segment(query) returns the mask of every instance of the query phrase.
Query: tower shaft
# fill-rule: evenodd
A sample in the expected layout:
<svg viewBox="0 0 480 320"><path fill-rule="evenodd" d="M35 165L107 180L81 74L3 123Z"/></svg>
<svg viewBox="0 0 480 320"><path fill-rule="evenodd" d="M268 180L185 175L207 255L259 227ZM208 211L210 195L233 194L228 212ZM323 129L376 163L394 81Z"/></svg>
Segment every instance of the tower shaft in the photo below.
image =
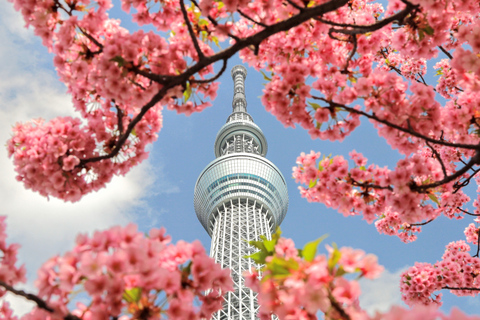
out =
<svg viewBox="0 0 480 320"><path fill-rule="evenodd" d="M263 206L257 206L257 202L240 197L236 199L232 199L217 209L218 213L215 218L212 236L211 256L223 267L230 267L232 279L234 283L234 292L227 293L223 309L215 315L214 319L218 320L235 319L255 320L258 312L258 303L256 298L257 294L245 286L243 275L246 272L251 272L253 268L259 268L252 260L244 257L255 252L255 248L248 244L248 241L255 240L260 240L260 235L270 236L272 232L271 227L271 223Z"/></svg>
<svg viewBox="0 0 480 320"><path fill-rule="evenodd" d="M235 291L227 293L223 309L213 316L215 320L256 320L258 311L257 294L245 286L243 274L259 267L253 260L245 257L254 253L256 249L249 245L248 241L260 239L261 234L268 239L285 216L288 206L288 195L285 179L276 166L265 158L268 149L266 140L261 129L254 123L252 117L247 113L244 81L247 73L243 66L235 66L232 70L232 77L234 81L234 95L232 105L232 113L217 135L214 148L216 157L202 172L196 183L194 197L194 204L198 219L212 238L210 255L225 268L230 268Z"/></svg>

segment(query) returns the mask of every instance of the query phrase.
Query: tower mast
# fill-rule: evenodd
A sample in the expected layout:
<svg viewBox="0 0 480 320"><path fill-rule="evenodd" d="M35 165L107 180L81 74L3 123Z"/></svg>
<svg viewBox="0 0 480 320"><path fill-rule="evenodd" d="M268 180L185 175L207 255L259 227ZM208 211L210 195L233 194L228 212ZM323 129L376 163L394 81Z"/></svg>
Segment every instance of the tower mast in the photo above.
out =
<svg viewBox="0 0 480 320"><path fill-rule="evenodd" d="M267 142L260 128L254 123L252 118L247 112L247 103L245 93L245 79L248 71L242 66L236 65L231 72L234 83L234 93L232 105L232 113L217 134L214 149L216 158L201 173L196 183L194 195L194 205L197 216L203 226L212 238L210 255L225 268L230 268L235 290L227 294L223 309L213 317L218 320L256 320L258 311L257 295L244 285L243 273L257 267L254 261L244 257L255 252L255 248L249 245L248 241L259 240L261 234L270 239L271 235L286 215L288 204L288 195L285 179L277 167L265 157L267 150Z"/></svg>

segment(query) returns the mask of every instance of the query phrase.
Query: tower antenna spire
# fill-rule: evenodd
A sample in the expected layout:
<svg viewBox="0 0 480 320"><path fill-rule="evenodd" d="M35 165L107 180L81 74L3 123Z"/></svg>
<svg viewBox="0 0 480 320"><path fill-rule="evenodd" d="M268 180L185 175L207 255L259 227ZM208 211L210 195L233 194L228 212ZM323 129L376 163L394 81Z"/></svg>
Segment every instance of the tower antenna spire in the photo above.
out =
<svg viewBox="0 0 480 320"><path fill-rule="evenodd" d="M234 93L232 105L233 111L232 113L239 112L247 112L247 103L245 93L245 80L247 75L247 71L245 67L241 65L237 65L232 68L231 72L232 78L234 82Z"/></svg>

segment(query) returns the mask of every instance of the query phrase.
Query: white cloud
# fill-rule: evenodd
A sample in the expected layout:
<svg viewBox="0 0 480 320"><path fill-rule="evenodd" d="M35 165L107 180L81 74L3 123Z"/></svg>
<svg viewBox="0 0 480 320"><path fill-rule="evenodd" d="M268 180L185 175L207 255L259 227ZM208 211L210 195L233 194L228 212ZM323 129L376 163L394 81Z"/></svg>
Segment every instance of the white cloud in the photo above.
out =
<svg viewBox="0 0 480 320"><path fill-rule="evenodd" d="M56 199L47 199L29 190L25 190L21 184L16 181L12 163L4 147L0 151L0 215L8 215L7 222L8 241L22 244L19 255L20 261L26 265L30 282L23 287L27 290L33 290L32 282L36 276L36 271L49 257L70 250L78 233L89 233L116 225L124 225L143 212L158 218L161 208L149 208L144 198L153 194L147 190L153 185L157 176L162 176L162 166L156 164L154 169L147 160L124 177L115 177L106 188L96 193L88 195L76 204L65 203ZM71 100L64 85L59 83L50 62L51 58L45 49L31 31L23 28L24 24L19 14L13 10L10 3L0 2L0 60L4 62L0 71L0 141L4 144L9 137L11 126L18 121L25 121L36 117L51 118L57 116L73 115ZM9 298L17 313L22 314L30 309L30 304L17 299ZM156 193L178 192L178 187L162 181Z"/></svg>
<svg viewBox="0 0 480 320"><path fill-rule="evenodd" d="M381 312L386 312L394 305L398 305L407 306L402 302L399 285L400 274L407 269L406 267L393 273L386 269L379 278L373 280L361 279L359 282L361 286L362 293L360 297L360 306L370 314L374 315L376 311Z"/></svg>

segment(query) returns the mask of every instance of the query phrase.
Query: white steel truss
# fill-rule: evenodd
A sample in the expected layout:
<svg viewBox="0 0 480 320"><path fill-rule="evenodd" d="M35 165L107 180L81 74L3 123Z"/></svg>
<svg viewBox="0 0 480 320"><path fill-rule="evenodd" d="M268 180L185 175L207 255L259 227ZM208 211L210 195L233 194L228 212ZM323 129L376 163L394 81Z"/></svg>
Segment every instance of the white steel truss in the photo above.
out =
<svg viewBox="0 0 480 320"><path fill-rule="evenodd" d="M258 268L254 261L244 256L250 255L256 251L254 247L248 244L248 241L260 239L260 235L265 235L269 240L273 232L271 219L268 215L268 211L261 205L254 201L243 198L238 198L225 203L218 209L211 226L212 230L212 238L210 255L214 258L216 262L221 264L223 268L230 268L235 290L227 294L225 298L224 309L215 314L213 319L220 320L256 320L259 306L256 298L257 294L244 285L243 273L246 271L252 272L252 268Z"/></svg>

